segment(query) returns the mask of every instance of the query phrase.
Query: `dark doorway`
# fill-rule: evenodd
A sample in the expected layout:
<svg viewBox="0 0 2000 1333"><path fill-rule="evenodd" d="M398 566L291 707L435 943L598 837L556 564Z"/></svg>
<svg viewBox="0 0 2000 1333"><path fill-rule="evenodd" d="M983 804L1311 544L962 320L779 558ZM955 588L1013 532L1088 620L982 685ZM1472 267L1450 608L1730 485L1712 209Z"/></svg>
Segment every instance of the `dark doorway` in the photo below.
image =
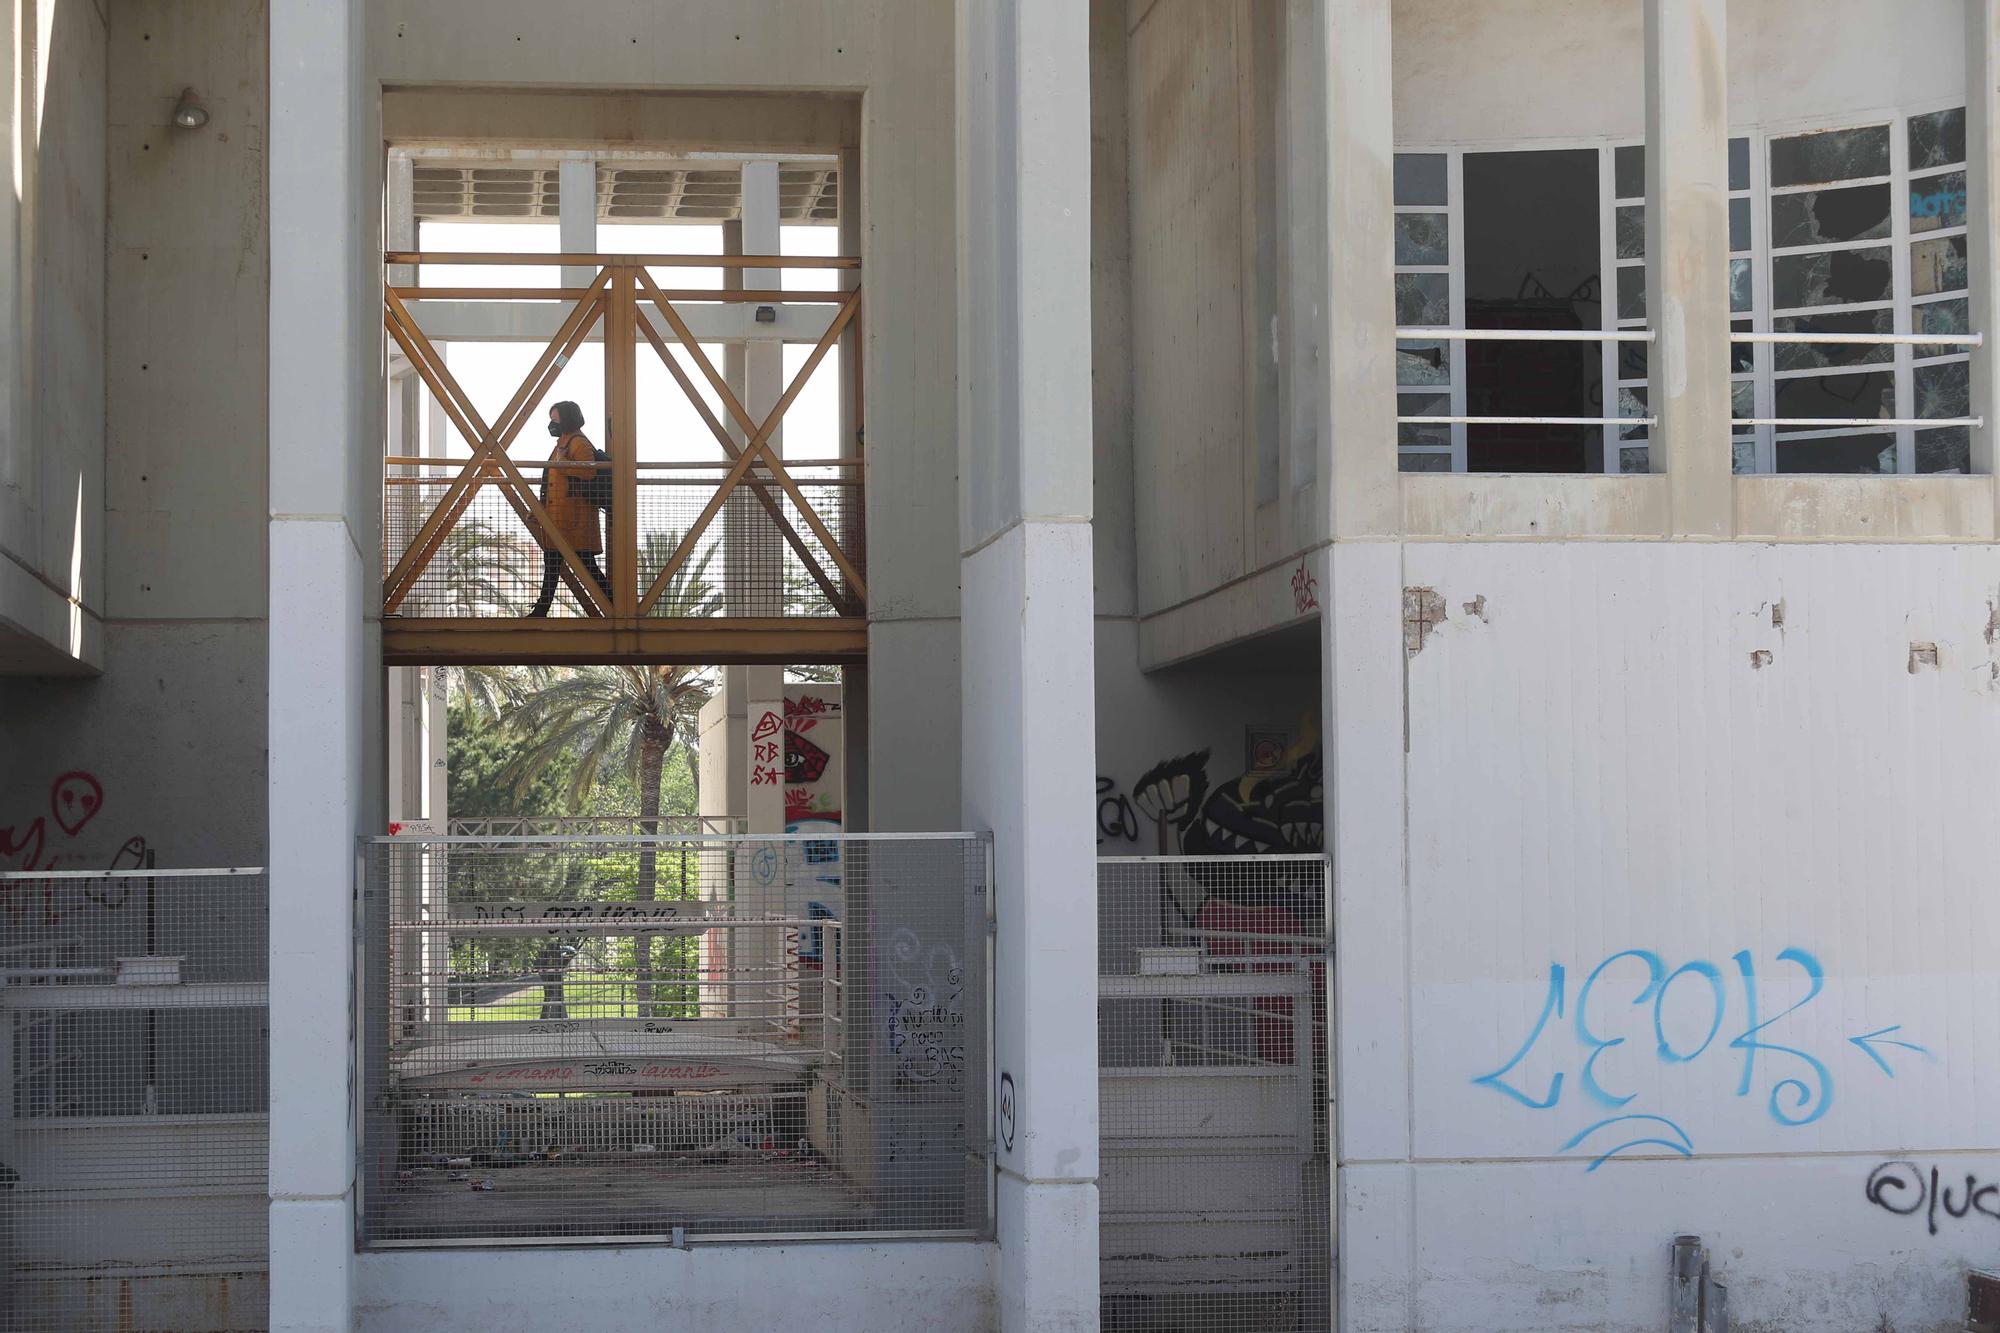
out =
<svg viewBox="0 0 2000 1333"><path fill-rule="evenodd" d="M1468 329L1597 329L1603 325L1597 151L1585 149L1466 153L1462 162L1465 211L1465 320ZM1600 343L1591 342L1469 342L1466 346L1467 411L1474 416L1600 417L1605 415ZM1467 465L1474 472L1601 472L1604 430L1596 425L1474 425L1467 428Z"/></svg>

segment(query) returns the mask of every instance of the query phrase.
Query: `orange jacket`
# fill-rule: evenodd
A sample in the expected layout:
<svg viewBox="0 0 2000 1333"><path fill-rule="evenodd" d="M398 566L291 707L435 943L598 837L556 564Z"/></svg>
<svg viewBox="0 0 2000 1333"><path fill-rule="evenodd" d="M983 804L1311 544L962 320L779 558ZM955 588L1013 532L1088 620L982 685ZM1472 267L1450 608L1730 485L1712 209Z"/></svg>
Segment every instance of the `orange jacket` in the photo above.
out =
<svg viewBox="0 0 2000 1333"><path fill-rule="evenodd" d="M603 548L597 507L581 494L572 494L572 482L579 488L597 466L592 444L580 433L573 433L560 438L550 456L551 466L545 471L539 497L555 525L577 552L601 552ZM544 549L554 549L553 541L541 540Z"/></svg>

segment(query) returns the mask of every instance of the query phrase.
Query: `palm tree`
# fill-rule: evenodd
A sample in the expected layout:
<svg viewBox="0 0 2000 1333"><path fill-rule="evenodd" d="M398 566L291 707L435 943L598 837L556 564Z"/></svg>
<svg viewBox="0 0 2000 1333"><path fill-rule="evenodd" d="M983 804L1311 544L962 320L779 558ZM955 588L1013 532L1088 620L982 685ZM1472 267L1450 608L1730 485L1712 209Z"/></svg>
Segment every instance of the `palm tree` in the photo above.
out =
<svg viewBox="0 0 2000 1333"><path fill-rule="evenodd" d="M664 765L677 745L697 787L698 715L715 690L710 668L686 665L648 664L644 665L599 665L536 672L515 678L506 723L523 742L521 753L503 771L518 788L525 788L555 762L575 758L567 796L570 810L580 810L602 777L614 769L628 774L638 792L640 832L650 839L658 834ZM664 593L654 614L690 616L714 615L721 598L706 577L712 550L679 572ZM657 850L650 841L642 845L638 859L637 898L649 902L657 896ZM651 534L642 553L642 568L661 568L676 543L671 534ZM650 968L650 939L642 933L635 943L641 1016L646 1016L651 987L643 980Z"/></svg>

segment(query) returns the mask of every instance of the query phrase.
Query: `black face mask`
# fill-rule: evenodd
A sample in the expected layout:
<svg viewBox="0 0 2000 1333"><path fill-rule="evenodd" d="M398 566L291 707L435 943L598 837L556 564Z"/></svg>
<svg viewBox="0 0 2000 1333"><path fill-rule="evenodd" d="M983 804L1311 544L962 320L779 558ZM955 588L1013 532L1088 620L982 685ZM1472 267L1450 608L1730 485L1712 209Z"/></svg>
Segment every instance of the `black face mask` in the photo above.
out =
<svg viewBox="0 0 2000 1333"><path fill-rule="evenodd" d="M563 424L559 421L550 421L547 425L548 433L553 437L559 438L563 436L567 433Z"/></svg>

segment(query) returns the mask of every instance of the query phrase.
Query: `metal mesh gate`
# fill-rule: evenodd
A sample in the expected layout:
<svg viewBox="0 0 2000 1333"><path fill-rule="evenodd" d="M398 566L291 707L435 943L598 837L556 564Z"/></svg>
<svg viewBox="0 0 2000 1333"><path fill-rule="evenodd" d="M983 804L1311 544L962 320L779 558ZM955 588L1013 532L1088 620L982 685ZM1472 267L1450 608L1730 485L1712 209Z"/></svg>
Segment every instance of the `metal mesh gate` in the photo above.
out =
<svg viewBox="0 0 2000 1333"><path fill-rule="evenodd" d="M1324 861L1316 856L1106 858L1099 861L1100 1239L1103 1328L1117 1330L1301 1330L1329 1328L1331 1266L1325 1005L1327 924Z"/></svg>
<svg viewBox="0 0 2000 1333"><path fill-rule="evenodd" d="M688 1242L730 1237L987 1234L987 843L973 836L690 837L386 838L369 845L363 1220L371 1246L598 1240Z"/></svg>
<svg viewBox="0 0 2000 1333"><path fill-rule="evenodd" d="M8 1080L0 1120L0 1327L25 1333L259 1330L267 1325L267 886L256 869L0 873L0 1065Z"/></svg>

